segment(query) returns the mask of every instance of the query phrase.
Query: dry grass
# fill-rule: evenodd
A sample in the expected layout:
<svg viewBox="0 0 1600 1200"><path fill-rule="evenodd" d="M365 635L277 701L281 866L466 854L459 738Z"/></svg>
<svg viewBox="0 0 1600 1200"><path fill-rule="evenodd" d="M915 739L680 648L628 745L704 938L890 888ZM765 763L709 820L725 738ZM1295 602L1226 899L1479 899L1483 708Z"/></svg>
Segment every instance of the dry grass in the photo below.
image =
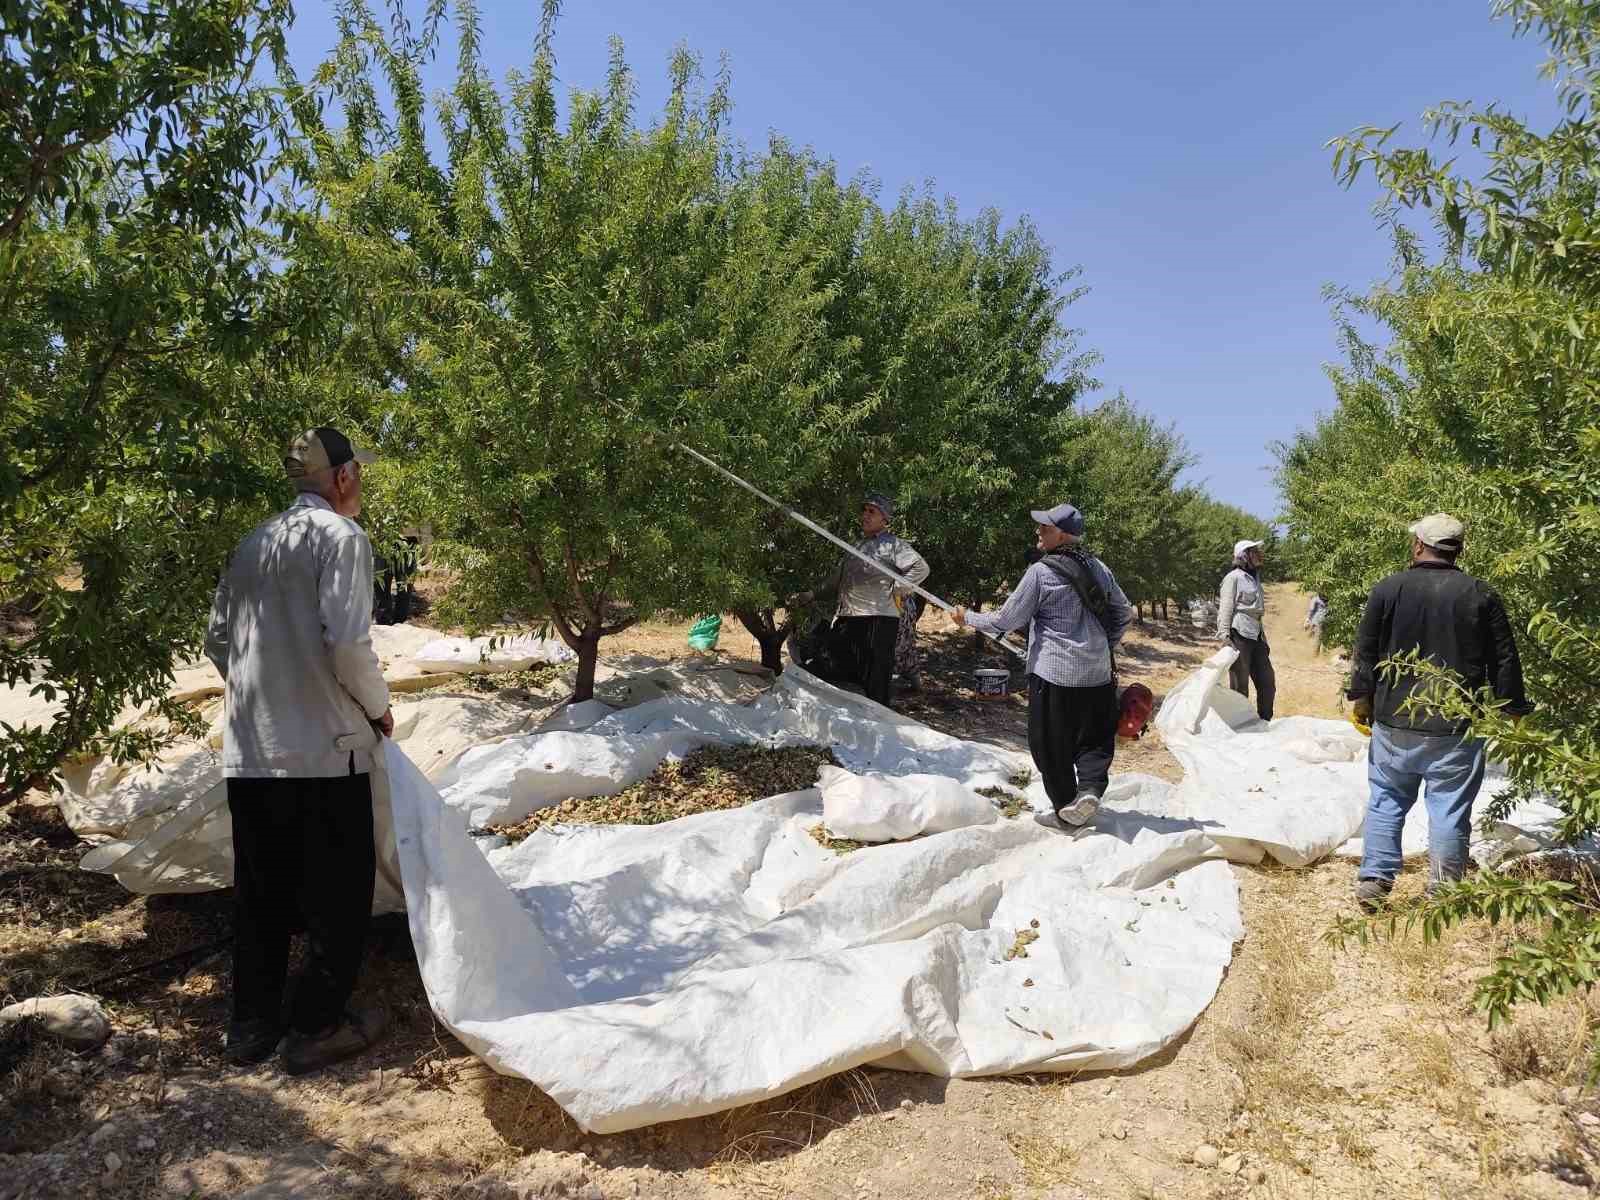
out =
<svg viewBox="0 0 1600 1200"><path fill-rule="evenodd" d="M1341 1120L1335 1123L1335 1143L1343 1154L1354 1163L1364 1166L1371 1164L1376 1156L1375 1150L1362 1131L1349 1120Z"/></svg>
<svg viewBox="0 0 1600 1200"><path fill-rule="evenodd" d="M35 1131L29 1128L42 1119L48 1120L52 1101L48 1086L53 1068L63 1057L58 1045L44 1033L39 1022L29 1018L0 1028L0 1154L31 1146L36 1139Z"/></svg>
<svg viewBox="0 0 1600 1200"><path fill-rule="evenodd" d="M1308 942L1305 919L1296 906L1302 872L1274 871L1260 911L1247 935L1254 949L1257 1000L1247 1020L1219 1030L1219 1055L1235 1072L1239 1081L1238 1110L1250 1114L1250 1141L1261 1154L1299 1169L1307 1164L1298 1144L1302 1136L1300 1120L1330 1098L1330 1090L1311 1064L1303 1062L1300 1054L1306 1025L1320 998L1332 988L1332 975L1325 955Z"/></svg>
<svg viewBox="0 0 1600 1200"><path fill-rule="evenodd" d="M1463 1075L1451 1037L1437 1028L1414 1027L1405 1030L1402 1045L1410 1057L1415 1077L1442 1098L1459 1096Z"/></svg>
<svg viewBox="0 0 1600 1200"><path fill-rule="evenodd" d="M713 1118L723 1142L708 1168L711 1177L724 1186L737 1188L743 1195L782 1196L793 1194L783 1171L772 1160L810 1149L830 1133L858 1119L881 1114L879 1099L870 1075L857 1068L757 1104L741 1106Z"/></svg>
<svg viewBox="0 0 1600 1200"><path fill-rule="evenodd" d="M1563 1085L1578 1083L1586 1078L1600 1032L1593 997L1570 996L1536 1011L1520 1014L1513 1023L1497 1028L1491 1036L1491 1052L1500 1070L1508 1080L1540 1079Z"/></svg>
<svg viewBox="0 0 1600 1200"><path fill-rule="evenodd" d="M1005 1139L1022 1170L1025 1185L1032 1188L1047 1188L1070 1182L1078 1165L1080 1155L1077 1148L1045 1136L1013 1132L1007 1134Z"/></svg>
<svg viewBox="0 0 1600 1200"><path fill-rule="evenodd" d="M819 747L762 748L713 746L698 750L678 761L663 762L648 778L614 795L567 800L536 812L517 823L489 828L515 843L548 824L612 824L653 825L695 814L739 808L754 801L814 786L821 765L838 765L830 749Z"/></svg>

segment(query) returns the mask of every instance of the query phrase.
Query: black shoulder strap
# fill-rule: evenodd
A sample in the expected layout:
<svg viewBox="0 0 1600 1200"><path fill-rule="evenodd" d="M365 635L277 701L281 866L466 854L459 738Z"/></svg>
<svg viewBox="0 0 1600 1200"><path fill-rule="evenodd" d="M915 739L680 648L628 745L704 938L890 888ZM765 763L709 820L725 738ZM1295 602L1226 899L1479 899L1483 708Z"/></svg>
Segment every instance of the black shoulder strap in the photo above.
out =
<svg viewBox="0 0 1600 1200"><path fill-rule="evenodd" d="M1109 609L1109 599L1104 589L1091 573L1084 562L1077 555L1045 555L1040 561L1060 578L1070 584L1076 592L1084 606L1097 620L1108 633Z"/></svg>
<svg viewBox="0 0 1600 1200"><path fill-rule="evenodd" d="M1114 680L1117 673L1114 648L1110 642L1109 598L1105 590L1091 572L1084 558L1078 553L1063 554L1046 554L1038 561L1073 587L1084 607L1097 620L1106 636Z"/></svg>

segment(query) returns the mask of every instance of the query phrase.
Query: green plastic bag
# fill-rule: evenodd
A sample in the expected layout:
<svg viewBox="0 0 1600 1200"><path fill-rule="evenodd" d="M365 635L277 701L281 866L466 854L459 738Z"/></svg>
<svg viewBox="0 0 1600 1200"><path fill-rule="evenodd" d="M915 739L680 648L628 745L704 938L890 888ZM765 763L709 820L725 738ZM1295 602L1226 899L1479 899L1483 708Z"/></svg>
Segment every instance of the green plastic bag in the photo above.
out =
<svg viewBox="0 0 1600 1200"><path fill-rule="evenodd" d="M722 620L720 615L711 615L699 619L693 625L688 636L688 645L696 651L707 652L715 649L719 637Z"/></svg>

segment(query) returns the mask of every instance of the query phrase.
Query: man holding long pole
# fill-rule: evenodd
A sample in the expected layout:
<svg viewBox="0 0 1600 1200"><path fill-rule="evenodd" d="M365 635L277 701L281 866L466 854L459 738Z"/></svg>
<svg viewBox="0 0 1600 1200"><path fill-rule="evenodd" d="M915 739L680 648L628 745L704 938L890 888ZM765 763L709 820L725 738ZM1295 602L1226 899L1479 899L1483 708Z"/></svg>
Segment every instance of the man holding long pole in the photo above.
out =
<svg viewBox="0 0 1600 1200"><path fill-rule="evenodd" d="M864 537L817 592L838 591L838 605L830 649L835 662L843 666L848 680L860 684L868 697L887 707L891 706L895 649L901 621L899 603L907 599L903 589L885 574L868 565L864 558L879 562L918 586L929 574L929 566L911 545L889 531L895 509L892 500L879 493L870 493L864 500L860 520ZM817 593L811 591L792 598L795 604L809 603Z"/></svg>

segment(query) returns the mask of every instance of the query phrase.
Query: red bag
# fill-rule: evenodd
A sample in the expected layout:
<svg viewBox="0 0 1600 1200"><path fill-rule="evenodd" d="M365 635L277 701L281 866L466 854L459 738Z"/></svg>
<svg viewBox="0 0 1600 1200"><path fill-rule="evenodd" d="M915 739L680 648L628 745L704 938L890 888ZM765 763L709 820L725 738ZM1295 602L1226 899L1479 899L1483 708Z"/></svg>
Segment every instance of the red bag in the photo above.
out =
<svg viewBox="0 0 1600 1200"><path fill-rule="evenodd" d="M1154 695L1144 684L1134 683L1122 690L1119 699L1119 718L1117 732L1119 737L1130 740L1139 739L1146 727L1154 706Z"/></svg>

